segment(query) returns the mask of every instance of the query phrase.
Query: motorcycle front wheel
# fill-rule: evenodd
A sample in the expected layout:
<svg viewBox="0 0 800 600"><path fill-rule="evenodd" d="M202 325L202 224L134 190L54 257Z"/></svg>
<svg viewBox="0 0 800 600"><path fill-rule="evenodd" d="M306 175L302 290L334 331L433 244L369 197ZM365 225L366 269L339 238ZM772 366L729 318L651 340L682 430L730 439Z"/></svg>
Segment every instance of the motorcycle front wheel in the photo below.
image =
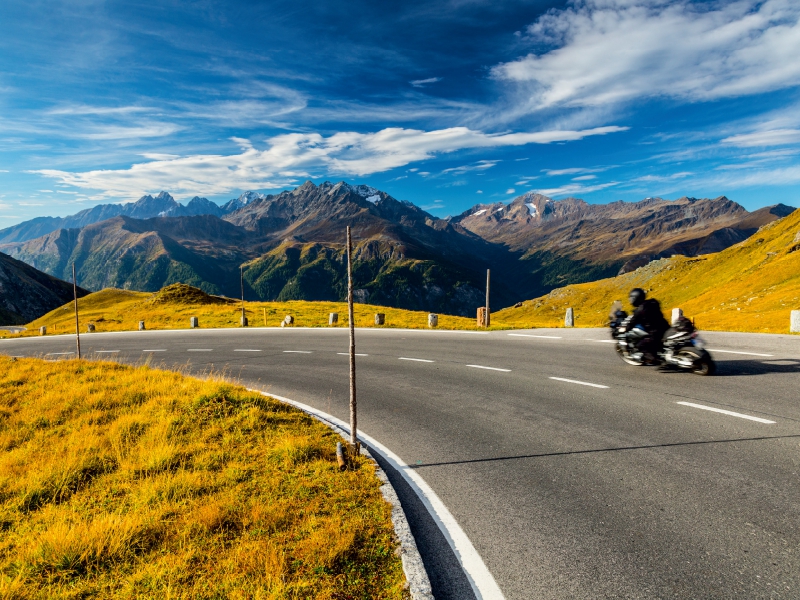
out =
<svg viewBox="0 0 800 600"><path fill-rule="evenodd" d="M691 371L695 374L702 376L709 376L714 374L716 370L716 364L707 352L703 351L699 352L683 351L678 354L678 356L684 356L692 361Z"/></svg>
<svg viewBox="0 0 800 600"><path fill-rule="evenodd" d="M642 366L642 361L632 358L627 350L624 349L617 343L615 347L617 353L624 362L630 365L635 366Z"/></svg>

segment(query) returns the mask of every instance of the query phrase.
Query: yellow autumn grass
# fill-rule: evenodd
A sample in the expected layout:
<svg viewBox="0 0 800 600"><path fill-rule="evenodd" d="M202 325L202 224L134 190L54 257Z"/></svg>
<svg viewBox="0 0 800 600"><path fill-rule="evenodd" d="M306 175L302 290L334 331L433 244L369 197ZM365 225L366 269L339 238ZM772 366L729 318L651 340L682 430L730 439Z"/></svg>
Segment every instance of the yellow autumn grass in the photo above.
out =
<svg viewBox="0 0 800 600"><path fill-rule="evenodd" d="M88 324L94 323L96 331L112 331L137 330L139 321L144 320L148 330L189 328L190 317L197 316L201 328L239 327L241 314L241 303L236 301L217 301L202 294L191 293L197 288L176 284L154 294L115 289L106 289L79 299L81 332L85 332ZM338 327L348 327L347 304L342 302L289 301L285 302L245 302L245 313L251 326L279 326L286 315L293 315L295 327L327 327L329 313L338 313ZM355 304L354 323L359 327L374 327L376 313L385 313L385 328L428 328L428 313L366 304ZM29 330L21 335L38 335L40 326L46 326L48 334L71 333L75 331L74 305L69 303L26 325ZM439 314L439 329L476 329L476 319ZM166 301L158 301L163 291L180 292L168 294Z"/></svg>
<svg viewBox="0 0 800 600"><path fill-rule="evenodd" d="M360 457L354 470L339 472L335 457L336 433L298 410L277 401L218 380L198 380L175 373L98 362L0 358L0 598L404 598L407 593L387 503L383 500L372 464Z"/></svg>
<svg viewBox="0 0 800 600"><path fill-rule="evenodd" d="M656 261L647 266L625 275L584 284L573 285L558 289L545 296L525 302L521 308L509 308L492 315L495 324L511 327L552 327L563 326L565 310L569 306L575 309L577 326L592 327L605 325L612 301L621 300L627 306L627 292L634 287L642 287L653 297L659 299L665 312L676 306L682 308L687 316L695 318L698 327L709 330L780 333L789 333L790 310L800 310L800 209L788 216L763 227L750 238L721 252L696 258L678 257Z"/></svg>

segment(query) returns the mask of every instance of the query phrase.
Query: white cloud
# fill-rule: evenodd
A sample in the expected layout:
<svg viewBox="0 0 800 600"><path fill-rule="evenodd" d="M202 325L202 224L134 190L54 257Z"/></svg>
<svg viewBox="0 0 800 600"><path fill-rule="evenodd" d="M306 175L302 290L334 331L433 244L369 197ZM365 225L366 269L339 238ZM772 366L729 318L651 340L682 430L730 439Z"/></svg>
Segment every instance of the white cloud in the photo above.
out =
<svg viewBox="0 0 800 600"><path fill-rule="evenodd" d="M473 171L483 171L492 167L499 163L499 160L481 160L474 164L445 169L441 174L450 174L459 175Z"/></svg>
<svg viewBox="0 0 800 600"><path fill-rule="evenodd" d="M583 174L599 173L607 170L611 167L598 167L596 168L575 168L553 169L544 169L543 171L549 176L574 175Z"/></svg>
<svg viewBox="0 0 800 600"><path fill-rule="evenodd" d="M485 193L481 190L478 190L477 189L476 194L482 194Z"/></svg>
<svg viewBox="0 0 800 600"><path fill-rule="evenodd" d="M515 193L515 189L513 188L508 188L505 193L507 194L511 194Z"/></svg>
<svg viewBox="0 0 800 600"><path fill-rule="evenodd" d="M576 183L553 188L535 190L540 194L551 197L566 196L574 196L602 190L611 187L617 186L619 182L609 182L611 183L606 183L587 186Z"/></svg>
<svg viewBox="0 0 800 600"><path fill-rule="evenodd" d="M440 77L433 77L431 78L423 79L411 81L409 82L412 86L417 87L423 87L428 84L437 83L443 79Z"/></svg>
<svg viewBox="0 0 800 600"><path fill-rule="evenodd" d="M686 171L688 172L680 172L665 176L655 175L647 175L643 176L633 179L633 181L638 182L666 182L684 178L693 175L695 173Z"/></svg>
<svg viewBox="0 0 800 600"><path fill-rule="evenodd" d="M687 0L577 0L565 9L549 11L528 28L529 41L551 50L495 66L492 72L495 78L524 85L527 109L533 110L556 105L584 107L599 106L646 97L664 96L698 101L746 95L786 88L800 84L800 6L795 0L741 0L730 2L693 3Z"/></svg>
<svg viewBox="0 0 800 600"><path fill-rule="evenodd" d="M608 126L579 131L554 131L490 134L461 127L430 131L396 128L389 128L373 133L342 132L326 137L316 133L293 133L268 138L266 150L258 150L247 140L235 138L242 151L232 155L196 155L155 160L136 164L126 169L73 172L49 169L34 172L78 188L102 190L105 196L132 198L144 191L169 190L178 197L200 194L215 195L238 189L273 189L291 185L296 178L308 177L310 169L322 169L331 174L362 176L385 171L442 154L464 149L505 147L578 140L591 136L623 131L624 127ZM424 177L430 172L417 172Z"/></svg>
<svg viewBox="0 0 800 600"><path fill-rule="evenodd" d="M584 176L580 176L572 178L572 181L587 181L592 180L597 178L597 176L595 175L582 175Z"/></svg>
<svg viewBox="0 0 800 600"><path fill-rule="evenodd" d="M738 147L758 147L794 144L800 143L800 129L779 129L775 130L760 131L747 134L741 134L728 137L722 140L722 143Z"/></svg>

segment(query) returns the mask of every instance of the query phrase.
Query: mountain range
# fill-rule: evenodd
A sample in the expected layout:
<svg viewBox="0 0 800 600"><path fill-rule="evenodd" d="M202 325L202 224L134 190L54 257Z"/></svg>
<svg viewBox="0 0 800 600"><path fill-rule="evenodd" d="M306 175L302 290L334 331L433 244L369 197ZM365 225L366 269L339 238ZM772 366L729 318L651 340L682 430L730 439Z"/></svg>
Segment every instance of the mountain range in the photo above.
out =
<svg viewBox="0 0 800 600"><path fill-rule="evenodd" d="M354 271L357 301L470 316L482 304L486 269L492 268L492 305L497 309L547 292L558 286L616 275L657 258L674 254L698 255L720 250L743 240L763 226L795 210L782 204L750 212L728 198L665 200L653 197L634 203L589 204L574 197L556 201L537 194L525 194L508 203L481 204L455 217L438 219L413 204L368 186L326 182L318 186L309 181L295 189L270 196L249 192L221 206L197 196L183 206L165 192L127 204L98 206L69 217L35 219L0 231L0 250L55 277L63 277L74 260L82 285L93 290L109 287L153 291L174 282L190 283L212 293L239 296L239 267L243 265L246 298L268 300L341 300L346 293L345 227L351 225L355 244Z"/></svg>

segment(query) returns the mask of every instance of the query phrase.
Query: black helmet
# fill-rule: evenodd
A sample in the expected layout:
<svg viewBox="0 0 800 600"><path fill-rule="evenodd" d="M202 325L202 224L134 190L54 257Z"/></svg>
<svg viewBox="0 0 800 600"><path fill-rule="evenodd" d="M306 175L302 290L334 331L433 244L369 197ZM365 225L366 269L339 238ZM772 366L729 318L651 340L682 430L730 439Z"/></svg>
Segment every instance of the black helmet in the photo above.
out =
<svg viewBox="0 0 800 600"><path fill-rule="evenodd" d="M630 291L629 296L629 301L631 305L635 307L639 307L645 300L646 294L644 290L640 288L635 288Z"/></svg>

